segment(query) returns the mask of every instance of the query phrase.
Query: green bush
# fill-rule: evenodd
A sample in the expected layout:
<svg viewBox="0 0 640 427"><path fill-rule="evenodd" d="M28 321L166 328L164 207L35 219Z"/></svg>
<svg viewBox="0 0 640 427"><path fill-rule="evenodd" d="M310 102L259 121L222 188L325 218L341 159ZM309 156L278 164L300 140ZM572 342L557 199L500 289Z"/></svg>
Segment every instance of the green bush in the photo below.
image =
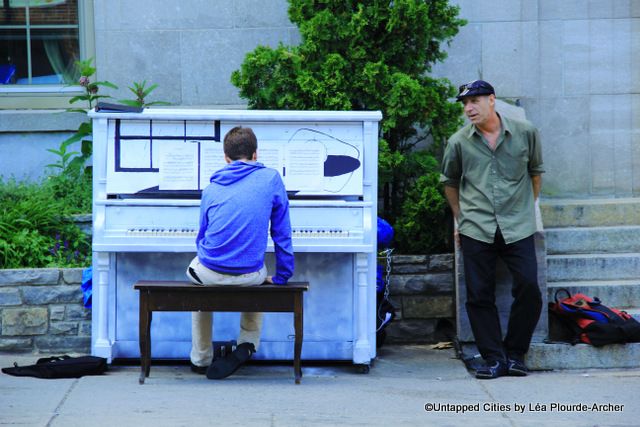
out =
<svg viewBox="0 0 640 427"><path fill-rule="evenodd" d="M416 181L407 192L402 207L402 215L396 225L396 241L403 242L402 247L405 252L415 253L439 251L443 250L447 240L449 228L446 224L446 213L447 203L443 194L438 163L434 157L423 152L418 167L423 171Z"/></svg>
<svg viewBox="0 0 640 427"><path fill-rule="evenodd" d="M466 22L457 18L458 7L449 5L447 0L345 1L289 0L289 18L298 25L302 40L299 46L258 47L247 55L239 70L233 72L230 81L240 89L240 95L248 100L249 108L266 109L338 110L381 110L383 114L380 130L379 194L382 201L380 215L409 237L396 238L395 247L402 252L424 253L444 245L440 231L448 228L444 218L445 204L436 203L435 191L442 193L439 184L423 176L434 172L434 154L442 142L460 125L461 106L448 100L457 92L446 79L436 79L429 76L432 65L446 57L439 45L451 39ZM411 235L409 230L420 231L420 235Z"/></svg>
<svg viewBox="0 0 640 427"><path fill-rule="evenodd" d="M87 204L85 199L78 205L74 206L69 202L78 196L79 190L74 190L74 187L83 187L81 182L67 182L65 196L64 183L55 176L40 183L18 182L14 180L0 180L0 268L82 267L91 264L91 245L89 240L73 222L69 220L69 215L83 211L82 204ZM83 190L86 198L86 182ZM90 184L88 198L90 203ZM68 199L66 195L73 196Z"/></svg>

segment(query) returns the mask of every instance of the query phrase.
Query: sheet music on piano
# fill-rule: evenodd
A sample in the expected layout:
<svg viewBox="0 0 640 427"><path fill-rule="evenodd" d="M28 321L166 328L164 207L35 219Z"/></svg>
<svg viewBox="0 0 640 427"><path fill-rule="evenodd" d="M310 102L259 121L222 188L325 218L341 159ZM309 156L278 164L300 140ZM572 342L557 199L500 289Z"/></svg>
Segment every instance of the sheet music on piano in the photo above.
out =
<svg viewBox="0 0 640 427"><path fill-rule="evenodd" d="M305 317L323 316L322 322L307 318L302 358L325 360L347 360L366 365L375 355L375 281L377 194L377 148L379 112L275 111L146 109L140 113L90 113L94 126L94 314L92 322L92 353L109 358L138 357L137 322L137 298L131 287L136 280L183 280L185 267L194 255L199 211L199 193L208 185L211 174L225 165L222 140L227 131L236 126L252 127L258 139L258 160L280 172L289 195L296 269L293 279L310 282L311 289L305 301ZM187 358L190 347L190 319L186 313L159 313L154 319L154 346L152 357ZM284 315L270 313L266 317L261 350L255 357L263 359L290 359L292 355L291 323ZM215 340L235 339L237 322L234 314L215 314ZM267 267L273 269L273 255L267 253ZM327 320L325 310L330 305L335 313Z"/></svg>

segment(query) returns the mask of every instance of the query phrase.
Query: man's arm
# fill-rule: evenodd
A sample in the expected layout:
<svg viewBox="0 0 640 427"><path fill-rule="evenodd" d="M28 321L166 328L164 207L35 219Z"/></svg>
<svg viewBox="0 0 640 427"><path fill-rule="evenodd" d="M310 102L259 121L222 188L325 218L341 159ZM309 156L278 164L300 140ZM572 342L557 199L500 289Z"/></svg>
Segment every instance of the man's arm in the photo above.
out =
<svg viewBox="0 0 640 427"><path fill-rule="evenodd" d="M460 209L459 204L459 188L445 184L444 189L445 196L448 202L453 214L454 222L454 241L456 246L460 245L458 230L458 221Z"/></svg>
<svg viewBox="0 0 640 427"><path fill-rule="evenodd" d="M445 185L444 190L445 196L451 209L453 213L454 219L456 221L458 220L460 208L459 205L459 188L453 186Z"/></svg>
<svg viewBox="0 0 640 427"><path fill-rule="evenodd" d="M542 176L540 175L531 175L532 186L533 188L534 200L537 200L539 196L541 190L542 180Z"/></svg>
<svg viewBox="0 0 640 427"><path fill-rule="evenodd" d="M270 232L274 245L274 249L276 261L276 274L268 278L266 282L282 285L286 284L289 278L293 275L295 262L292 244L292 232L290 223L288 199L286 191L279 175L275 175L277 180L275 197L270 220L271 224Z"/></svg>

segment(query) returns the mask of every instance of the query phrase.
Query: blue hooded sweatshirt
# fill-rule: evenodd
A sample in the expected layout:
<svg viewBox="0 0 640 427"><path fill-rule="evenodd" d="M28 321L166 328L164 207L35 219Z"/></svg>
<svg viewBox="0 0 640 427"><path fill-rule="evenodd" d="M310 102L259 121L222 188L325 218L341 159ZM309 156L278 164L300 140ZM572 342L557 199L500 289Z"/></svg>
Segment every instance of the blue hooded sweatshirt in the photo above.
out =
<svg viewBox="0 0 640 427"><path fill-rule="evenodd" d="M259 271L263 265L268 240L269 226L275 249L276 269L273 279L274 284L286 284L294 269L294 258L292 246L288 199L282 179L276 171L256 162L234 161L213 174L208 185L202 193L200 212L200 228L196 239L197 251L200 262L208 268L222 274L244 274Z"/></svg>

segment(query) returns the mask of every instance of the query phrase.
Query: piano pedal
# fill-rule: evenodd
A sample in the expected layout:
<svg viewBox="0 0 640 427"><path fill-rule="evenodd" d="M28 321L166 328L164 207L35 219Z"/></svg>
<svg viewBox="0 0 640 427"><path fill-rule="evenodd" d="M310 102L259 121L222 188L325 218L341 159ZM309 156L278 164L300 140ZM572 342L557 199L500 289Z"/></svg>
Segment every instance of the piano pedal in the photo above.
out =
<svg viewBox="0 0 640 427"><path fill-rule="evenodd" d="M213 360L218 358L222 358L231 353L236 348L237 344L237 340L233 340L229 341L212 341L213 349Z"/></svg>

